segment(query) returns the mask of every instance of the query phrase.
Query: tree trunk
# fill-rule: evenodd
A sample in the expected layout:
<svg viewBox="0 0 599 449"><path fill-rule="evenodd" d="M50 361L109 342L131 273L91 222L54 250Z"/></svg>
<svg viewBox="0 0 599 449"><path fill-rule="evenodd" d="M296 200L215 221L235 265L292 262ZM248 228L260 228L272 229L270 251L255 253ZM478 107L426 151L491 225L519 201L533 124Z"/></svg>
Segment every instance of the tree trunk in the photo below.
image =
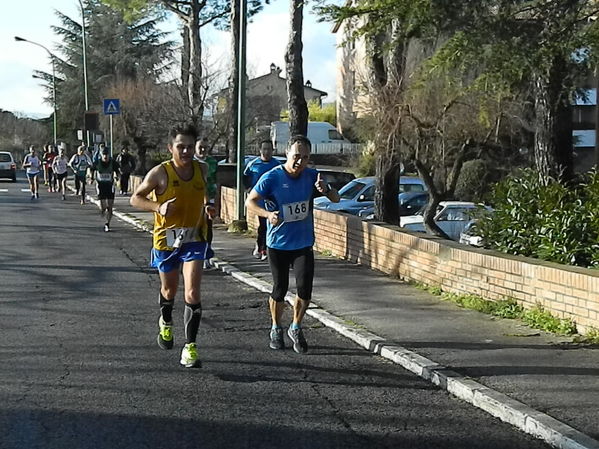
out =
<svg viewBox="0 0 599 449"><path fill-rule="evenodd" d="M181 54L181 84L182 90L185 94L184 97L187 109L189 106L189 97L187 93L189 88L190 66L190 43L189 28L184 25L181 32L182 40L183 44Z"/></svg>
<svg viewBox="0 0 599 449"><path fill-rule="evenodd" d="M399 152L389 149L377 153L376 162L375 216L387 223L399 225L399 209L398 198L399 190L400 168Z"/></svg>
<svg viewBox="0 0 599 449"><path fill-rule="evenodd" d="M535 136L534 141L534 161L536 169L544 180L551 178L560 179L570 179L573 175L572 140L572 125L571 110L567 98L563 95L564 89L563 80L567 79L564 61L554 60L548 74L536 74L534 81Z"/></svg>
<svg viewBox="0 0 599 449"><path fill-rule="evenodd" d="M199 22L200 5L199 0L192 0L191 2L189 15L187 23L189 30L189 70L190 72L188 90L188 94L191 111L192 120L200 133L204 108L201 83L202 77L201 52L201 42Z"/></svg>
<svg viewBox="0 0 599 449"><path fill-rule="evenodd" d="M291 0L291 23L289 41L285 55L287 78L288 101L290 129L290 136L296 135L300 134L306 136L308 127L308 109L304 94L303 65L302 51L303 47L302 40L303 14L303 0Z"/></svg>
<svg viewBox="0 0 599 449"><path fill-rule="evenodd" d="M239 75L239 56L240 16L240 0L231 0L231 52L233 56L232 61L231 73L229 81L229 87L227 107L228 123L229 132L227 138L227 142L228 158L229 162L236 162L237 154L236 148L237 144L237 121L238 97Z"/></svg>
<svg viewBox="0 0 599 449"><path fill-rule="evenodd" d="M431 175L431 170L420 159L416 158L414 162L419 175L423 180L428 189L429 195L429 200L424 213L424 226L426 231L431 234L447 239L450 237L438 226L434 220L436 213L437 207L444 198L443 192L439 192Z"/></svg>

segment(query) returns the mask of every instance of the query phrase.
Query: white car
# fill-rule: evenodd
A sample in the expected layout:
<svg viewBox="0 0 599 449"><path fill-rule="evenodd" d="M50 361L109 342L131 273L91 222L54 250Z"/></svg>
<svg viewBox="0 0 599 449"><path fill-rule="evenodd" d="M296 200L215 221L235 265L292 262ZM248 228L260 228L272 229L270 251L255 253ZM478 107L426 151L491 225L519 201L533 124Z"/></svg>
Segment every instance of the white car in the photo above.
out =
<svg viewBox="0 0 599 449"><path fill-rule="evenodd" d="M489 207L471 202L449 201L441 201L438 206L434 218L435 223L447 234L450 239L458 241L462 232L468 223L473 219L474 212L482 207L489 211L493 210ZM424 221L424 207L416 215L400 217L400 226L412 231L425 232Z"/></svg>
<svg viewBox="0 0 599 449"><path fill-rule="evenodd" d="M477 220L470 220L466 225L459 238L459 243L472 246L479 247L483 247L483 240L481 236L476 234L478 230L476 224Z"/></svg>

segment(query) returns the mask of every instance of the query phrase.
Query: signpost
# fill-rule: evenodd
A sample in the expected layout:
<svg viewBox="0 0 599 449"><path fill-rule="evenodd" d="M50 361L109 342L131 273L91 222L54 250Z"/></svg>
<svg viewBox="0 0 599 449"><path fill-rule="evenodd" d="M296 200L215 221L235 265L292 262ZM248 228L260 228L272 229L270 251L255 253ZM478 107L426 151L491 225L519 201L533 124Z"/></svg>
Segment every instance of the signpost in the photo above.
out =
<svg viewBox="0 0 599 449"><path fill-rule="evenodd" d="M113 115L117 115L120 114L120 99L104 99L103 104L104 115L109 115L110 131L110 144L111 158L113 155Z"/></svg>

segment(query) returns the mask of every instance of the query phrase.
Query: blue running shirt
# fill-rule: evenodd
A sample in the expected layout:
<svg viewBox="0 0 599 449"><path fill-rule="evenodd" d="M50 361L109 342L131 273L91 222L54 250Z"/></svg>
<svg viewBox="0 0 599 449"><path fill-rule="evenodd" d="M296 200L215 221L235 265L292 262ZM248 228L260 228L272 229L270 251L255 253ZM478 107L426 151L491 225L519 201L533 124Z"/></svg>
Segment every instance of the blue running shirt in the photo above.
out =
<svg viewBox="0 0 599 449"><path fill-rule="evenodd" d="M263 161L259 156L249 162L245 169L243 174L250 177L250 188L255 186L262 175L270 170L275 167L281 164L279 160L272 158L268 161Z"/></svg>
<svg viewBox="0 0 599 449"><path fill-rule="evenodd" d="M282 250L294 250L314 246L313 200L315 193L315 183L317 179L317 170L310 168L305 168L297 178L292 178L284 169L282 165L269 171L260 178L254 189L264 199L266 204L265 208L269 211L279 211L279 217L282 221L276 226L267 221L267 247Z"/></svg>

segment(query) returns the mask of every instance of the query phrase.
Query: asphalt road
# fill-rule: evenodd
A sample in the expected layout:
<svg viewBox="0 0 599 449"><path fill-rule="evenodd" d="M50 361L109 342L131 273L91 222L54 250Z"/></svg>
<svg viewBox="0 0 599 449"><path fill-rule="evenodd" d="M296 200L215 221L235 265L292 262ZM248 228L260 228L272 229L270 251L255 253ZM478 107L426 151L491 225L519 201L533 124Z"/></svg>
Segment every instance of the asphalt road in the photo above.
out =
<svg viewBox="0 0 599 449"><path fill-rule="evenodd" d="M196 448L344 448L542 448L548 446L444 392L390 362L369 353L308 317L305 326L311 352L300 357L291 350L276 352L268 349L268 313L264 296L218 271L206 272L202 289L204 313L198 341L203 368L192 370L179 367L178 358L183 337L180 299L175 311L175 350L162 352L156 344L158 276L147 266L151 237L115 220L112 233L102 233L103 221L93 205L81 206L72 195L65 201L42 190L40 200L31 201L22 177L18 183L0 182L0 229L1 233L0 288L0 448L86 448Z"/></svg>

